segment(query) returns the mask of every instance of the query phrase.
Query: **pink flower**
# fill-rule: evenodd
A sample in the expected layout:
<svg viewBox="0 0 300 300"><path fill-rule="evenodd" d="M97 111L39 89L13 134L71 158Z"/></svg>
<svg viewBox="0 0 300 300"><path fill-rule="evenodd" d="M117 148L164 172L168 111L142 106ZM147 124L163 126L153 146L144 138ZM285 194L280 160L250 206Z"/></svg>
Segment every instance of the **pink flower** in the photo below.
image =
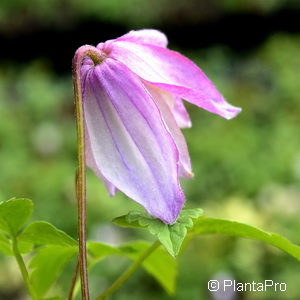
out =
<svg viewBox="0 0 300 300"><path fill-rule="evenodd" d="M96 66L89 57L85 60L81 70L85 121L86 125L86 161L88 166L103 180L111 195L118 189L137 202L144 206L149 213L167 223L174 223L184 204L184 195L179 184L179 177L192 177L190 160L185 140L179 128L191 126L191 122L183 104L182 99L190 102L204 109L229 119L239 113L240 109L228 104L203 72L191 61L177 52L167 49L167 37L162 33L155 30L139 30L130 32L121 37L98 44L97 48L104 60Z"/></svg>

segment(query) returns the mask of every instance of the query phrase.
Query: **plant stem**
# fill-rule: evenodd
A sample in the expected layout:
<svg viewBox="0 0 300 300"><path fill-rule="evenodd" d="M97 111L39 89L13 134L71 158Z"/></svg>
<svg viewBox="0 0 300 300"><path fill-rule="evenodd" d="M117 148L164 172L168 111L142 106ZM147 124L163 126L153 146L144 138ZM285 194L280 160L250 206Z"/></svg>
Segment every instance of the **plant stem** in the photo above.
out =
<svg viewBox="0 0 300 300"><path fill-rule="evenodd" d="M87 45L81 47L77 50L73 59L73 78L74 92L76 111L77 144L78 152L78 168L76 176L76 191L78 207L78 226L79 248L79 260L81 284L81 292L83 300L89 300L88 274L87 269L86 240L86 182L85 159L85 138L84 115L82 95L81 74L80 75L82 63L84 58L89 57L93 60L94 64L98 64L102 62L103 56L101 52L97 48Z"/></svg>
<svg viewBox="0 0 300 300"><path fill-rule="evenodd" d="M98 296L95 300L103 300L108 296L112 294L124 284L129 278L139 267L144 261L147 257L157 249L160 244L160 241L156 241L131 265L126 269L114 283Z"/></svg>
<svg viewBox="0 0 300 300"><path fill-rule="evenodd" d="M13 252L18 264L20 270L27 289L33 300L37 300L38 299L32 286L30 282L28 272L26 266L22 257L19 251L16 237L13 234L12 237L12 246Z"/></svg>
<svg viewBox="0 0 300 300"><path fill-rule="evenodd" d="M72 280L71 285L68 296L68 300L72 300L73 298L74 290L76 285L77 279L79 272L80 262L79 264L79 259L78 257L76 264L75 272L74 272Z"/></svg>

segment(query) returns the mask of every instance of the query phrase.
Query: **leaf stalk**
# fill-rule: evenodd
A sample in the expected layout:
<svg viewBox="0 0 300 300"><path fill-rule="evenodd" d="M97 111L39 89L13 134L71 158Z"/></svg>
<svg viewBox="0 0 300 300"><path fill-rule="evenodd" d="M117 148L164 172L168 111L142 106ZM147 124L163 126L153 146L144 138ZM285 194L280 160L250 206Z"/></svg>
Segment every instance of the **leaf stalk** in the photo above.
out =
<svg viewBox="0 0 300 300"><path fill-rule="evenodd" d="M123 272L116 280L116 281L97 297L96 298L95 300L103 300L107 297L112 294L122 286L129 278L140 266L148 256L152 253L160 246L160 242L158 240L152 244L140 257Z"/></svg>

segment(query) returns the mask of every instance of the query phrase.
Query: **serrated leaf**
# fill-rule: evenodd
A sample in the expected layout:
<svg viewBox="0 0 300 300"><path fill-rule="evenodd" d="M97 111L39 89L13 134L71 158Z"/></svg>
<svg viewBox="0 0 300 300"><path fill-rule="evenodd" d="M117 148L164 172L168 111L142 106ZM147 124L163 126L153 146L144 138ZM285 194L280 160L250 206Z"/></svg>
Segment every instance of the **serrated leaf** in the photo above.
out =
<svg viewBox="0 0 300 300"><path fill-rule="evenodd" d="M209 218L201 217L190 233L192 235L215 234L224 234L232 236L242 237L262 241L266 243L274 246L280 249L294 257L300 261L300 247L294 244L287 239L275 233L268 232L246 224L224 219Z"/></svg>
<svg viewBox="0 0 300 300"><path fill-rule="evenodd" d="M123 227L127 227L144 228L148 229L150 233L157 237L161 243L172 256L178 255L180 249L188 230L192 228L194 223L193 219L199 218L203 213L202 209L187 209L183 210L175 223L170 225L166 224L160 220L152 217L144 213L135 211L130 212L126 215L117 218L112 221L117 225Z"/></svg>
<svg viewBox="0 0 300 300"><path fill-rule="evenodd" d="M193 209L183 209L180 214L179 218L181 219L185 218L189 218L196 219L203 215L203 210L200 208L195 208Z"/></svg>
<svg viewBox="0 0 300 300"><path fill-rule="evenodd" d="M148 215L139 211L131 211L126 215L124 215L113 219L113 223L121 227L130 228L142 228L146 226L144 225L143 227L140 223L140 220L143 218L148 218Z"/></svg>
<svg viewBox="0 0 300 300"><path fill-rule="evenodd" d="M37 221L30 224L22 233L19 238L19 242L24 242L31 243L37 245L49 245L70 246L77 246L77 241L64 232L58 229L50 223L42 221Z"/></svg>
<svg viewBox="0 0 300 300"><path fill-rule="evenodd" d="M170 256L166 250L160 247L155 250L142 264L142 267L151 275L155 278L158 282L169 294L173 294L175 290L175 284L177 272L177 264L175 260ZM106 257L113 255L118 255L125 256L129 258L134 261L140 257L151 245L151 243L142 241L136 241L134 242L126 243L119 246L113 246L102 243L92 242L88 242L88 249L93 258L92 266Z"/></svg>
<svg viewBox="0 0 300 300"><path fill-rule="evenodd" d="M72 259L77 253L77 247L67 247L57 246L52 245L40 248L32 259L29 266L33 270L30 275L30 280L39 298L43 297L60 274L62 270L66 263Z"/></svg>
<svg viewBox="0 0 300 300"><path fill-rule="evenodd" d="M33 202L28 199L11 199L0 203L0 230L1 230L11 235L17 235L18 231L22 228L31 216L33 211Z"/></svg>

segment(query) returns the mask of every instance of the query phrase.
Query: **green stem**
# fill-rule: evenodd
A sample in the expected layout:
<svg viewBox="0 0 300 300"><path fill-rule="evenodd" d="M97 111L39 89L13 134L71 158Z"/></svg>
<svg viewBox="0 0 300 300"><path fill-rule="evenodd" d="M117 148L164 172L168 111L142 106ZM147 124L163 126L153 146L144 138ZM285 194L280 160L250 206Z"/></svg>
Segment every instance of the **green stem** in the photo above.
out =
<svg viewBox="0 0 300 300"><path fill-rule="evenodd" d="M12 246L13 252L18 264L20 270L24 281L28 291L31 296L31 297L33 300L37 300L38 299L31 284L29 279L29 275L25 264L23 259L19 251L16 237L14 235L12 238Z"/></svg>
<svg viewBox="0 0 300 300"><path fill-rule="evenodd" d="M81 282L82 300L89 300L88 274L87 269L86 239L86 182L85 159L85 138L84 117L81 80L81 68L84 58L89 57L92 59L95 65L101 63L104 58L103 54L97 48L87 45L81 47L77 50L73 59L73 78L74 92L76 111L77 144L78 150L78 168L76 176L76 191L78 206L78 226L79 248L79 265Z"/></svg>
<svg viewBox="0 0 300 300"><path fill-rule="evenodd" d="M139 267L144 261L147 257L157 249L160 244L160 241L156 241L131 265L124 271L116 281L95 299L96 300L103 300L108 296L112 294L124 284L129 278Z"/></svg>

